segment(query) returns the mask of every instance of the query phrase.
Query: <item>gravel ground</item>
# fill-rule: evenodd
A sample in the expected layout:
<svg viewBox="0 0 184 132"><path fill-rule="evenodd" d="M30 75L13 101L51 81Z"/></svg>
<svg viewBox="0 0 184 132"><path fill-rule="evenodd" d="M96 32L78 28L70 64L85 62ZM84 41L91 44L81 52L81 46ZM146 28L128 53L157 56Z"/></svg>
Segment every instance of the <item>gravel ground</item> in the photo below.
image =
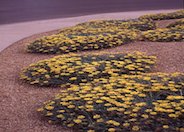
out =
<svg viewBox="0 0 184 132"><path fill-rule="evenodd" d="M51 31L51 32L34 35L30 37L21 40L15 43L0 53L0 89L0 125L0 132L53 132L53 131L57 132L61 131L64 132L70 131L56 125L51 125L42 119L40 115L39 116L35 110L45 101L52 98L60 89L58 88L39 88L35 86L30 85L23 82L19 79L19 74L22 68L40 60L54 56L55 55L50 55L34 54L26 53L25 47L28 43L41 36L55 33L58 31ZM154 55L158 57L158 60L156 65L152 72L166 72L170 73L175 72L184 72L184 57L184 42L172 42L168 43L150 42L136 42L109 49L97 51L88 51L91 52L99 52L103 51L114 52L128 52L139 51L147 53L149 55ZM158 23L162 27L171 22L169 21L163 21ZM81 53L85 54L86 52Z"/></svg>

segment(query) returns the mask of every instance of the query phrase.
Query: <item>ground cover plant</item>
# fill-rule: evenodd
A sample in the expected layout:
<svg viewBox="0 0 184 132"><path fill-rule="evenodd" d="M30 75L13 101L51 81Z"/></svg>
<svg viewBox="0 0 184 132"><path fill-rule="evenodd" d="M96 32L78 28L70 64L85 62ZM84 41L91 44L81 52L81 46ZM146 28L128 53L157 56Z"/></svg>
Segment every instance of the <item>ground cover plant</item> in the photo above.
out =
<svg viewBox="0 0 184 132"><path fill-rule="evenodd" d="M143 20L136 19L133 19L129 20L99 20L88 22L82 23L77 25L76 27L79 26L85 28L101 29L112 28L112 27L114 28L116 27L120 29L132 29L137 30L144 31L152 29L155 29L156 27L156 25L154 21L150 20L142 19Z"/></svg>
<svg viewBox="0 0 184 132"><path fill-rule="evenodd" d="M47 118L50 123L54 123L73 128L75 130L93 132L98 132L107 131L111 132L134 131L178 131L183 130L184 122L184 96L183 98L184 90L184 75L176 73L171 75L167 74L159 73L153 74L131 75L124 75L120 76L112 77L108 79L104 78L99 78L95 80L91 83L85 83L78 85L71 85L67 90L63 90L52 100L45 102L44 106L38 109L41 114Z"/></svg>
<svg viewBox="0 0 184 132"><path fill-rule="evenodd" d="M167 28L158 28L154 30L150 30L143 32L142 33L142 38L140 38L144 41L148 41L165 42L179 41L178 42L184 41L184 19L180 19L172 23L167 26L165 27Z"/></svg>
<svg viewBox="0 0 184 132"><path fill-rule="evenodd" d="M169 13L164 13L148 15L141 16L139 19L125 20L101 20L82 23L72 27L61 30L58 34L56 34L49 36L45 36L34 41L27 46L27 52L38 53L61 54L80 51L89 50L97 50L107 48L114 47L129 43L139 39L141 33L143 35L141 40L150 41L166 42L175 41L183 41L184 36L183 33L183 20L179 20L179 21L170 25L165 29L156 29L156 25L154 20L160 20L175 19L184 18L184 10L180 10L175 12Z"/></svg>
<svg viewBox="0 0 184 132"><path fill-rule="evenodd" d="M165 132L174 131L184 131L184 74L180 73L167 74L165 73L148 73L154 65L156 57L146 55L138 52L133 54L111 53L93 54L82 55L72 54L57 56L50 59L40 61L25 68L21 74L21 78L31 84L35 84L41 86L60 86L65 89L55 96L55 98L46 102L38 111L47 119L49 123L55 123L65 127L73 128L75 130L87 132L100 132L147 131L161 131ZM65 53L88 50L95 50L117 46L138 40L146 41L161 42L184 41L184 20L179 18L184 18L184 10L180 10L172 13L164 13L142 16L138 19L132 20L120 20L94 21L79 24L73 27L67 28L62 30L57 34L41 38L28 45L28 51L35 53ZM170 19L180 19L170 24L164 28L156 28L155 20L167 20Z"/></svg>
<svg viewBox="0 0 184 132"><path fill-rule="evenodd" d="M156 14L144 15L138 18L141 19L145 19L158 20L162 20L175 19L179 19L184 18L184 10L179 10L179 11L168 13L160 13Z"/></svg>
<svg viewBox="0 0 184 132"><path fill-rule="evenodd" d="M128 30L124 30L121 32L116 33L112 32L108 32L92 34L86 33L88 34L82 35L70 35L66 36L62 34L58 34L50 36L47 36L38 40L34 41L31 45L28 45L28 52L37 53L43 53L62 54L72 52L82 51L89 50L95 50L118 46L131 42L137 38L137 32Z"/></svg>
<svg viewBox="0 0 184 132"><path fill-rule="evenodd" d="M168 42L177 41L179 42L184 41L184 30L181 30L181 27L180 29L176 29L176 27L174 28L164 28L160 29L162 28L159 29L146 31L142 33L142 35L141 40L146 41L161 42Z"/></svg>
<svg viewBox="0 0 184 132"><path fill-rule="evenodd" d="M139 52L136 52L131 54L129 53L125 54L119 53L105 53L97 54L79 55L75 54L69 55L65 55L57 56L53 58L45 60L39 61L38 63L32 64L22 72L21 77L23 79L27 81L31 84L35 84L47 86L52 85L59 85L68 83L69 84L80 84L80 83L93 81L95 79L103 77L104 78L108 78L112 76L118 76L122 74L139 74L141 73L150 71L151 67L154 65L155 61L155 57L153 56L148 56L144 54Z"/></svg>
<svg viewBox="0 0 184 132"><path fill-rule="evenodd" d="M155 29L155 24L153 21L143 20L126 20L128 21L120 20L109 20L105 21L98 21L88 22L76 25L76 26L64 29L60 31L60 33L54 35L42 37L42 38L36 40L30 44L28 45L27 50L28 52L37 53L54 53L52 54L58 53L58 54L81 51L88 50L94 50L112 47L115 47L121 45L126 44L135 40L139 35L140 31L144 31L152 29Z"/></svg>
<svg viewBox="0 0 184 132"><path fill-rule="evenodd" d="M184 30L184 19L181 19L177 20L177 21L172 23L167 26L167 28L178 30Z"/></svg>

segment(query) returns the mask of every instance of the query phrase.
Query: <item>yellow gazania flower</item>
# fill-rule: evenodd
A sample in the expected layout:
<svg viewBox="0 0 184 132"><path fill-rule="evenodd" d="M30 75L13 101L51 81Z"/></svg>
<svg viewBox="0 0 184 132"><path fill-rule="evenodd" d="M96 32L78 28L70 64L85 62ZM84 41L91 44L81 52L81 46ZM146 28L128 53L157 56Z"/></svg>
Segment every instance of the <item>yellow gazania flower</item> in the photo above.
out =
<svg viewBox="0 0 184 132"><path fill-rule="evenodd" d="M85 117L86 116L80 115L76 118L80 119L84 119Z"/></svg>
<svg viewBox="0 0 184 132"><path fill-rule="evenodd" d="M65 117L61 114L60 114L55 117L59 118L63 118Z"/></svg>
<svg viewBox="0 0 184 132"><path fill-rule="evenodd" d="M92 117L95 119L97 119L101 117L101 116L97 114Z"/></svg>
<svg viewBox="0 0 184 132"><path fill-rule="evenodd" d="M164 130L165 129L168 129L170 127L167 125L163 125Z"/></svg>
<svg viewBox="0 0 184 132"><path fill-rule="evenodd" d="M134 131L139 131L140 127L139 129L139 126L133 126L132 129Z"/></svg>
<svg viewBox="0 0 184 132"><path fill-rule="evenodd" d="M78 119L74 119L73 121L78 124L82 122L82 120Z"/></svg>
<svg viewBox="0 0 184 132"><path fill-rule="evenodd" d="M55 108L52 106L45 106L45 109L49 110L53 110Z"/></svg>
<svg viewBox="0 0 184 132"><path fill-rule="evenodd" d="M109 127L108 132L115 132L117 130L114 128L110 128Z"/></svg>
<svg viewBox="0 0 184 132"><path fill-rule="evenodd" d="M123 126L126 127L130 126L130 123L123 123Z"/></svg>

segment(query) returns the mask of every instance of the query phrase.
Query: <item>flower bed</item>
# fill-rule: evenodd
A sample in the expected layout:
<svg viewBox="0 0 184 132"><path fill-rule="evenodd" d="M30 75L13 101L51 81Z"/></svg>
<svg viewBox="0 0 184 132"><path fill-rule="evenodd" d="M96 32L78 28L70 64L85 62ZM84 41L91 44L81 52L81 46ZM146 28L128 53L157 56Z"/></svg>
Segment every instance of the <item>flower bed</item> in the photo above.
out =
<svg viewBox="0 0 184 132"><path fill-rule="evenodd" d="M29 45L28 46L28 52L37 53L49 53L56 54L54 53L60 54L58 53L62 54L72 52L82 51L89 50L94 50L112 47L114 47L131 42L137 38L137 33L136 31L124 30L122 32L114 33L110 32L104 33L88 34L88 33L84 35L70 35L66 36L61 34L51 35L53 36L47 36L35 41Z"/></svg>
<svg viewBox="0 0 184 132"><path fill-rule="evenodd" d="M181 21L173 24L176 26L171 25L167 26L172 28L170 29L163 29L153 30L156 28L156 23L152 20L160 20L175 19L184 18L184 10L180 10L175 12L169 13L163 13L150 15L146 15L142 16L138 19L128 20L104 20L88 22L82 23L72 27L61 30L58 34L43 37L38 39L31 43L27 47L27 52L38 53L61 54L72 52L75 52L89 50L95 50L107 48L114 47L129 43L138 39L141 31L154 30L143 33L144 35L144 39L152 41L166 42L173 41L183 41L183 26L179 24L184 21Z"/></svg>
<svg viewBox="0 0 184 132"><path fill-rule="evenodd" d="M85 83L78 85L72 85L69 89L60 91L62 92L54 97L56 98L45 103L44 106L37 110L42 113L42 115L46 117L50 123L56 123L65 126L74 128L75 130L93 132L110 131L108 132L123 131L178 131L183 129L184 123L184 96L183 98L184 90L184 74L173 74L169 75L167 74L157 73L155 74L131 75L125 75L113 77L109 79L101 78L94 80L93 83Z"/></svg>
<svg viewBox="0 0 184 132"><path fill-rule="evenodd" d="M32 64L22 72L21 77L23 79L27 81L31 84L45 85L46 86L52 85L71 84L80 84L80 83L93 81L95 79L103 77L104 78L108 78L112 76L117 76L123 74L137 74L149 71L155 62L155 57L153 56L147 56L141 53L137 52L133 54L108 54L110 53L83 55L75 55L77 54L59 56L46 60L39 61L38 63Z"/></svg>
<svg viewBox="0 0 184 132"><path fill-rule="evenodd" d="M170 29L166 28L164 29L159 29L146 31L142 33L142 37L141 40L146 41L161 42L166 42L179 41L177 42L181 41L184 41L184 32L183 30L175 29L170 28L172 29Z"/></svg>
<svg viewBox="0 0 184 132"><path fill-rule="evenodd" d="M156 28L156 25L154 21L150 20L142 19L144 20L133 19L131 20L100 20L88 22L82 23L77 25L76 27L79 26L79 27L83 27L84 29L89 28L97 29L100 28L109 30L107 29L111 28L128 29L134 29L138 30L143 31L154 29Z"/></svg>
<svg viewBox="0 0 184 132"><path fill-rule="evenodd" d="M94 50L112 47L114 47L128 43L133 41L137 38L140 31L141 30L146 31L144 30L155 29L155 24L153 21L149 21L145 20L144 21L132 20L127 21L117 20L113 20L111 21L97 21L84 23L70 28L67 28L63 30L61 30L59 34L52 35L50 36L46 36L37 40L36 40L28 45L27 50L28 52L37 53L50 53L54 54L56 53L61 54L65 53L81 51L88 50Z"/></svg>
<svg viewBox="0 0 184 132"><path fill-rule="evenodd" d="M172 23L167 26L167 28L179 30L184 30L184 19L179 19L181 20L177 20L177 21Z"/></svg>
<svg viewBox="0 0 184 132"><path fill-rule="evenodd" d="M184 10L179 10L179 11L168 13L162 13L156 14L144 15L138 18L140 19L144 19L159 20L164 20L173 19L177 19L184 18Z"/></svg>
<svg viewBox="0 0 184 132"><path fill-rule="evenodd" d="M184 124L184 74L176 73L172 74L156 73L145 73L151 70L155 62L156 57L152 56L147 56L141 53L137 52L132 54L112 53L92 54L82 55L72 54L57 56L51 59L43 60L31 65L23 70L21 74L21 78L31 84L35 84L41 86L60 86L67 89L56 95L54 99L45 102L43 107L37 109L43 116L47 118L49 122L59 124L63 126L70 127L76 130L87 132L98 132L107 131L111 132L134 131L182 131ZM88 50L95 50L117 46L131 42L140 38L144 41L156 41L161 42L184 41L184 23L183 19L173 23L162 29L156 29L154 20L160 20L184 18L184 10L175 12L162 14L140 16L139 20L119 20L97 21L88 22L79 24L73 27L67 28L62 30L57 34L40 38L28 45L28 52L37 53L58 53L62 54L72 52Z"/></svg>

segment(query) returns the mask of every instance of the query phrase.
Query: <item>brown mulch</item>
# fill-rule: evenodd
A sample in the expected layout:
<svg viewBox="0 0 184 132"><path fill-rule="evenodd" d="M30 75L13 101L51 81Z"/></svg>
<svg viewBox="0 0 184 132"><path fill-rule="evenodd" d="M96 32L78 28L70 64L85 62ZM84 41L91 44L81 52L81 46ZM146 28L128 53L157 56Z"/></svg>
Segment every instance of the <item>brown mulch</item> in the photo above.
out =
<svg viewBox="0 0 184 132"><path fill-rule="evenodd" d="M43 59L52 57L55 55L50 55L34 54L26 53L25 48L28 43L41 36L55 33L58 31L54 31L46 33L38 34L19 41L15 43L0 53L0 115L0 132L59 132L70 131L56 125L51 125L42 119L40 115L37 114L36 109L43 104L43 102L51 98L61 89L57 88L50 88L42 87L42 88L27 84L23 82L19 79L19 74L22 68L30 64L38 61ZM91 52L99 52L103 51L114 52L128 52L139 51L144 52L149 55L154 55L158 57L158 60L156 65L152 72L165 72L169 73L176 72L184 72L184 42L171 42L167 43L151 42L136 42L124 45L114 48L97 51L88 51ZM159 22L159 26L167 25L168 21L162 21L164 22ZM83 52L84 54L87 52Z"/></svg>

